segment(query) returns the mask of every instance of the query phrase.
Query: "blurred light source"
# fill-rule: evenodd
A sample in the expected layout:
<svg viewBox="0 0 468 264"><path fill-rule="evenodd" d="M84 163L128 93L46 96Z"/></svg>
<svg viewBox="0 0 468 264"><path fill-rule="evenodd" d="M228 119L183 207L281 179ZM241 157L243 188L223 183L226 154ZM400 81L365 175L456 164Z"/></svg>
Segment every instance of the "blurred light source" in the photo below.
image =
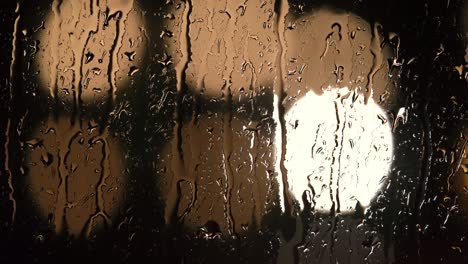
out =
<svg viewBox="0 0 468 264"><path fill-rule="evenodd" d="M391 164L393 147L392 129L385 112L371 98L366 105L364 96L345 88L339 89L329 88L320 96L311 91L295 103L286 115L286 149L285 166L288 172L288 181L291 192L303 209L304 205L302 198L305 191L308 202L314 207L317 212L329 212L334 204L336 210L345 213L353 211L358 201L364 207L368 207L371 201L386 182L386 178Z"/></svg>
<svg viewBox="0 0 468 264"><path fill-rule="evenodd" d="M126 164L121 145L114 137L110 136L107 129L100 133L97 124L88 120L83 120L81 127L80 122L70 123L70 118L60 117L56 120L50 119L34 131L24 142L25 146L25 159L24 164L27 174L29 194L33 197L33 204L39 211L43 221L48 221L53 230L58 233L65 232L77 236L81 234L88 235L93 231L97 231L106 225L110 225L118 214L122 205L128 177L125 170Z"/></svg>
<svg viewBox="0 0 468 264"><path fill-rule="evenodd" d="M71 96L86 103L101 103L108 97L110 91L115 97L116 90L124 88L132 76L138 72L145 55L145 23L142 11L134 1L117 0L113 1L64 1L60 4L55 1L44 23L44 29L40 31L40 49L44 51L37 58L37 66L41 83L45 89L50 89L50 94L66 100Z"/></svg>

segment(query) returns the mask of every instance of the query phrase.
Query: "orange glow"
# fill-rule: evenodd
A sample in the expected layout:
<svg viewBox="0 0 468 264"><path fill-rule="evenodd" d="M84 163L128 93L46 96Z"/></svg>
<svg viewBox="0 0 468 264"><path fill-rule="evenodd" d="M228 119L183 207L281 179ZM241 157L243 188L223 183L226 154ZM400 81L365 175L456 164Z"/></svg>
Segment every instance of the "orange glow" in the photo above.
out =
<svg viewBox="0 0 468 264"><path fill-rule="evenodd" d="M69 119L62 117L56 121L50 119L25 141L25 167L29 173L27 174L30 194L34 198L33 202L44 220L49 219L54 226L57 233L65 232L77 236L81 234L87 236L93 231L99 230L106 225L111 225L113 220L119 214L119 208L123 202L127 178L124 170L126 162L121 153L121 149L118 142L106 132L100 134L97 125L92 122L84 120L82 128L78 123L71 124Z"/></svg>
<svg viewBox="0 0 468 264"><path fill-rule="evenodd" d="M135 1L126 0L88 1L83 0L75 1L67 0L58 5L57 0L53 3L52 8L44 23L45 30L41 31L39 38L41 51L37 57L37 67L40 72L39 77L44 88L49 90L51 96L57 96L64 99L73 96L85 103L102 102L112 90L113 97L118 89L124 89L131 77L138 72L145 54L145 26L142 12Z"/></svg>

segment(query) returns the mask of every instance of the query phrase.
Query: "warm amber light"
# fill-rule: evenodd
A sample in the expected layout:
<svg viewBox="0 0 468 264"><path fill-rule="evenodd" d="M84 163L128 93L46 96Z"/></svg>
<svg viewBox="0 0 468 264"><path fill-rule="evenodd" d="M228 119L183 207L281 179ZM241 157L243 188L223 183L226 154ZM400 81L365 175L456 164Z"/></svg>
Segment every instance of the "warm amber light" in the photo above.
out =
<svg viewBox="0 0 468 264"><path fill-rule="evenodd" d="M98 125L89 120L83 120L82 125L78 122L70 123L70 118L61 117L55 121L52 117L40 127L29 137L24 141L25 147L25 159L24 166L27 171L29 193L33 199L33 204L39 211L43 221L49 221L57 233L65 232L75 236L87 236L92 232L99 230L103 227L111 225L113 220L119 215L119 209L122 204L126 190L127 175L125 171L126 165L125 159L121 152L122 148L116 139L109 135L107 128L101 135Z"/></svg>
<svg viewBox="0 0 468 264"><path fill-rule="evenodd" d="M108 97L110 91L114 98L118 89L124 89L131 77L139 72L145 53L147 40L145 36L145 24L142 12L135 1L125 0L91 1L80 0L76 1L55 1L49 14L46 19L39 38L41 51L37 57L37 65L42 86L50 91L51 96L57 96L61 98L67 98L71 96L86 103L100 103Z"/></svg>

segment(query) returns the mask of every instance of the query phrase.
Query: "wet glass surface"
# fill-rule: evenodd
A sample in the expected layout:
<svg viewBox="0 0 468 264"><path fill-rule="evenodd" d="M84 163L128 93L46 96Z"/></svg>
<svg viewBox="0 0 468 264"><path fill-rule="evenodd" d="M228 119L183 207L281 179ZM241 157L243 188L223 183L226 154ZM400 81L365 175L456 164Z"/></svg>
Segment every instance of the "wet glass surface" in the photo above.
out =
<svg viewBox="0 0 468 264"><path fill-rule="evenodd" d="M462 263L468 262L468 73L468 3L463 0L408 1L202 0L46 0L28 1L5 1L1 3L0 112L0 165L0 263L110 262L125 263Z"/></svg>

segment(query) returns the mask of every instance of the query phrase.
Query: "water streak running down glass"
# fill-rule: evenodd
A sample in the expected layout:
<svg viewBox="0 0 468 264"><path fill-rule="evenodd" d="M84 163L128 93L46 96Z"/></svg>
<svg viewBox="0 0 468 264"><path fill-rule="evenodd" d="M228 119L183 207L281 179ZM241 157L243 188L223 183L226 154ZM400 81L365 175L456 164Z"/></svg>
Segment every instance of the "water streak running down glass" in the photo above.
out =
<svg viewBox="0 0 468 264"><path fill-rule="evenodd" d="M468 263L468 95L468 3L464 0L406 1L394 0L379 1L227 0L44 0L30 1L18 0L1 4L0 15L2 21L0 71L1 132L0 207L1 238L0 263L86 262L242 263Z"/></svg>

